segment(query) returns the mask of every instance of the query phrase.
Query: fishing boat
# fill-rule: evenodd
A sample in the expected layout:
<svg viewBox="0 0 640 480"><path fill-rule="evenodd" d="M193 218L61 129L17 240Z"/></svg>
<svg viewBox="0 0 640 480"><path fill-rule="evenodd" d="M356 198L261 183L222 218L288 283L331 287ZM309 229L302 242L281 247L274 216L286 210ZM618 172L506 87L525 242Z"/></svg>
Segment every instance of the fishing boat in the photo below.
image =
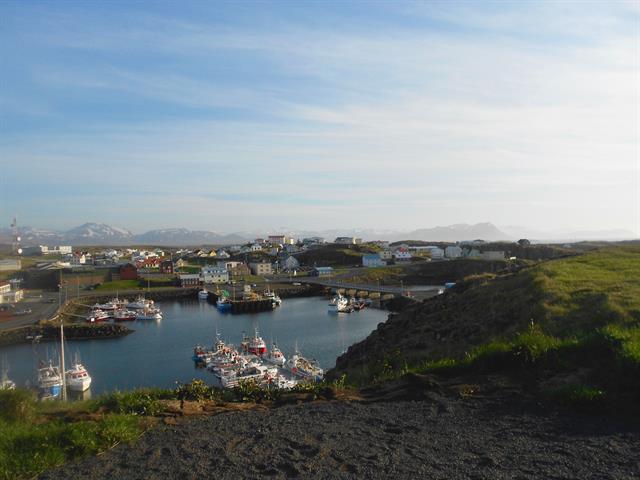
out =
<svg viewBox="0 0 640 480"><path fill-rule="evenodd" d="M225 312L230 310L232 306L232 301L227 297L229 296L220 296L216 302L217 309L221 311L221 312Z"/></svg>
<svg viewBox="0 0 640 480"><path fill-rule="evenodd" d="M205 289L207 288L204 288L198 292L198 299L201 300L207 300L209 297L209 292Z"/></svg>
<svg viewBox="0 0 640 480"><path fill-rule="evenodd" d="M110 317L109 313L103 310L98 308L94 308L85 318L88 323L94 323L103 322L107 321Z"/></svg>
<svg viewBox="0 0 640 480"><path fill-rule="evenodd" d="M145 299L144 296L138 296L135 300L126 304L126 308L143 310L145 309L152 308L154 304L154 301L150 299Z"/></svg>
<svg viewBox="0 0 640 480"><path fill-rule="evenodd" d="M57 398L61 394L63 386L63 379L58 366L54 366L50 359L48 365L42 364L38 370L37 374L38 380L38 388L42 399Z"/></svg>
<svg viewBox="0 0 640 480"><path fill-rule="evenodd" d="M349 302L351 307L354 311L359 311L365 308L366 305L363 299L356 299L352 297Z"/></svg>
<svg viewBox="0 0 640 480"><path fill-rule="evenodd" d="M119 309L114 311L113 316L114 321L135 321L138 317L138 313L132 310Z"/></svg>
<svg viewBox="0 0 640 480"><path fill-rule="evenodd" d="M126 304L126 300L121 300L117 297L116 297L103 304L95 303L94 308L100 309L106 311L112 311L121 308Z"/></svg>
<svg viewBox="0 0 640 480"><path fill-rule="evenodd" d="M309 360L302 356L296 347L294 355L286 362L285 367L288 370L294 375L303 378L303 379L318 382L322 382L324 375L324 371L316 360Z"/></svg>
<svg viewBox="0 0 640 480"><path fill-rule="evenodd" d="M339 294L330 301L328 311L331 313L348 313L352 311L352 308L347 298L338 293Z"/></svg>
<svg viewBox="0 0 640 480"><path fill-rule="evenodd" d="M274 292L268 290L263 293L264 298L272 301L274 307L276 306L280 306L282 301L280 297Z"/></svg>
<svg viewBox="0 0 640 480"><path fill-rule="evenodd" d="M136 320L162 320L162 313L160 309L156 308L148 308L136 313Z"/></svg>
<svg viewBox="0 0 640 480"><path fill-rule="evenodd" d="M234 370L227 370L221 373L220 377L220 383L223 388L227 388L237 386L243 383L252 381L261 384L267 384L272 383L277 377L278 373L277 368L259 364L253 364L238 371Z"/></svg>
<svg viewBox="0 0 640 480"><path fill-rule="evenodd" d="M83 392L89 389L92 379L85 367L80 363L78 358L76 358L70 369L65 372L65 378L67 387L71 390L76 391Z"/></svg>
<svg viewBox="0 0 640 480"><path fill-rule="evenodd" d="M281 367L285 365L286 359L282 351L278 348L276 344L272 342L271 347L265 356L263 357L265 361L276 365Z"/></svg>

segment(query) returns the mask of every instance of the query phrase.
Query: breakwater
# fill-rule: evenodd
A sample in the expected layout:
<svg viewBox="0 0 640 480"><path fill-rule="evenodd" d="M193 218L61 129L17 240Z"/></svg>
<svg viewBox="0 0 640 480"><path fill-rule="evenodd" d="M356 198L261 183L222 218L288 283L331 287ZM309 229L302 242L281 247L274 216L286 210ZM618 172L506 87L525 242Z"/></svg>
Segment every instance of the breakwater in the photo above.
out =
<svg viewBox="0 0 640 480"><path fill-rule="evenodd" d="M133 330L121 324L113 324L106 323L102 324L73 324L65 325L65 339L70 340L97 339L102 339L120 337L130 334ZM50 341L59 340L60 336L60 329L59 325L52 324L50 325L38 325L23 327L11 330L0 332L0 346L3 346L31 342L34 337L41 336L40 341Z"/></svg>

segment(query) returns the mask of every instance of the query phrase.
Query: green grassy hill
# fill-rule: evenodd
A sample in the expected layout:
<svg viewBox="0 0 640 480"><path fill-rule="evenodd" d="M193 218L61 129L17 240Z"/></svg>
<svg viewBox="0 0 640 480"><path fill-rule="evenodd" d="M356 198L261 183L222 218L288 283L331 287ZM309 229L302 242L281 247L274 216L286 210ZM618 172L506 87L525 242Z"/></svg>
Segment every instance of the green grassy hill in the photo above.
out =
<svg viewBox="0 0 640 480"><path fill-rule="evenodd" d="M496 277L479 275L470 277L453 292L411 307L383 323L364 341L351 347L347 353L338 359L336 368L329 374L335 377L346 373L348 379L362 383L386 380L410 371L446 374L466 372L484 373L497 371L532 374L539 386L551 378L563 376L578 378L580 383L616 395L638 395L640 391L640 247L631 246L602 249L579 256L544 262L515 273Z"/></svg>

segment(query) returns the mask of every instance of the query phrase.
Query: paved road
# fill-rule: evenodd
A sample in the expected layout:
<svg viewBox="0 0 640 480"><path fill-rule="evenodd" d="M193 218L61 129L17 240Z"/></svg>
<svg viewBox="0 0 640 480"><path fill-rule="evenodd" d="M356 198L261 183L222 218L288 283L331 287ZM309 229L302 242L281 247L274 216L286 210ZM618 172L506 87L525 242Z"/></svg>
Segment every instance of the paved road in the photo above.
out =
<svg viewBox="0 0 640 480"><path fill-rule="evenodd" d="M15 311L18 311L30 309L32 313L24 315L14 315L6 317L0 316L0 331L36 324L40 320L50 318L54 316L58 308L58 293L35 291L30 291L25 294L25 298L15 306Z"/></svg>

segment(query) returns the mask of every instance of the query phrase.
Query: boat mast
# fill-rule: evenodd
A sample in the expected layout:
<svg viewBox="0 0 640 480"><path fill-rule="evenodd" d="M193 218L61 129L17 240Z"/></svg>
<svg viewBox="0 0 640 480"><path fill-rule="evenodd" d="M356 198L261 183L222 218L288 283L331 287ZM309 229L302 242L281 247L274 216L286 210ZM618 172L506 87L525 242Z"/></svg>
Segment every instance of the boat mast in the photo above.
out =
<svg viewBox="0 0 640 480"><path fill-rule="evenodd" d="M60 336L61 341L60 368L61 369L60 373L62 381L62 401L66 401L66 377L65 373L64 350L64 338L63 323L63 319L61 315Z"/></svg>

